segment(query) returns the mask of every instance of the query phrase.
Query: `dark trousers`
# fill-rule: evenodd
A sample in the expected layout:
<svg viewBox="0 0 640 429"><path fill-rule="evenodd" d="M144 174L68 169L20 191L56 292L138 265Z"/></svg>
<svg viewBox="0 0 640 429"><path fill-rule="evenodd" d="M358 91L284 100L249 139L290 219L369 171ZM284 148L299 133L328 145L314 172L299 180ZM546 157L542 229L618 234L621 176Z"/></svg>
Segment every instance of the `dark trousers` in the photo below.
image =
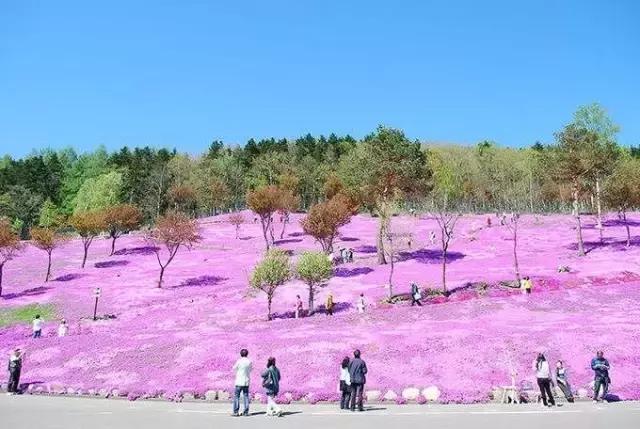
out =
<svg viewBox="0 0 640 429"><path fill-rule="evenodd" d="M41 336L42 331L40 330L36 330L38 331L33 331L33 333L32 337L35 338L40 338Z"/></svg>
<svg viewBox="0 0 640 429"><path fill-rule="evenodd" d="M241 393L243 397L244 409L243 413L248 415L249 411L249 386L235 386L233 404L233 414L239 414L240 401L240 397Z"/></svg>
<svg viewBox="0 0 640 429"><path fill-rule="evenodd" d="M574 402L574 398L571 389L570 385L568 383L566 384L559 381L557 383L558 386L562 391L567 401L571 403Z"/></svg>
<svg viewBox="0 0 640 429"><path fill-rule="evenodd" d="M414 298L416 297L412 297L412 301L411 305L413 306L417 304L418 306L422 306L421 302L420 301L420 300Z"/></svg>
<svg viewBox="0 0 640 429"><path fill-rule="evenodd" d="M364 383L353 383L352 381L351 386L350 399L351 403L350 406L351 410L355 410L357 401L358 410L363 411L363 397Z"/></svg>
<svg viewBox="0 0 640 429"><path fill-rule="evenodd" d="M343 381L341 381L341 396L340 409L349 409L350 405L351 391L351 387L348 385Z"/></svg>
<svg viewBox="0 0 640 429"><path fill-rule="evenodd" d="M594 389L594 400L596 400L600 399L601 400L605 398L608 392L608 384L609 384L607 379L603 377L597 377L595 378ZM602 385L603 391L602 396L599 398L599 392Z"/></svg>
<svg viewBox="0 0 640 429"><path fill-rule="evenodd" d="M333 315L333 306L329 306L331 307L327 307L326 312L327 315Z"/></svg>
<svg viewBox="0 0 640 429"><path fill-rule="evenodd" d="M542 400L544 405L547 406L548 404L555 405L555 401L553 395L551 391L551 380L549 379L537 378L537 382L540 389Z"/></svg>
<svg viewBox="0 0 640 429"><path fill-rule="evenodd" d="M18 391L20 375L20 370L12 370L14 371L10 371L10 375L8 385L7 391L13 393L17 393Z"/></svg>

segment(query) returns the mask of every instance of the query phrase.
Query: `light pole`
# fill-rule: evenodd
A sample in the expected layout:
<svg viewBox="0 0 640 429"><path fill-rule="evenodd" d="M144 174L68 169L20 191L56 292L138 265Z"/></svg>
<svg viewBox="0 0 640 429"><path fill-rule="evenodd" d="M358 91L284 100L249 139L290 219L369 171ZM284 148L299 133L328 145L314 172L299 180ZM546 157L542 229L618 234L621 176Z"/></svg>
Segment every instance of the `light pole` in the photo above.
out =
<svg viewBox="0 0 640 429"><path fill-rule="evenodd" d="M94 289L94 293L95 301L93 318L94 322L97 318L97 311L98 301L101 294L101 288L98 287Z"/></svg>

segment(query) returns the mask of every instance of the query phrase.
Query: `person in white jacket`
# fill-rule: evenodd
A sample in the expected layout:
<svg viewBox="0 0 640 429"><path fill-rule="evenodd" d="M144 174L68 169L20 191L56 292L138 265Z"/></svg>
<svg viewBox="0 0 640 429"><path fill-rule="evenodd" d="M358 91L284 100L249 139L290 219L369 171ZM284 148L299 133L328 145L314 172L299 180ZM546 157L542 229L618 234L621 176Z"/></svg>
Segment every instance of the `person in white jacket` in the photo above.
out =
<svg viewBox="0 0 640 429"><path fill-rule="evenodd" d="M543 353L539 353L536 360L533 363L533 369L536 375L537 383L540 389L541 396L544 406L555 406L555 402L553 394L551 390L551 376L549 364Z"/></svg>
<svg viewBox="0 0 640 429"><path fill-rule="evenodd" d="M239 410L240 394L242 393L243 396L244 408L242 415L247 416L249 415L249 395L250 375L252 368L252 363L248 357L248 350L243 348L240 352L240 357L233 366L233 370L235 373L235 385L233 405L233 416L239 416Z"/></svg>
<svg viewBox="0 0 640 429"><path fill-rule="evenodd" d="M340 375L340 388L341 396L340 409L346 410L349 409L351 393L351 387L349 369L348 370L350 359L347 355L343 360L341 364Z"/></svg>

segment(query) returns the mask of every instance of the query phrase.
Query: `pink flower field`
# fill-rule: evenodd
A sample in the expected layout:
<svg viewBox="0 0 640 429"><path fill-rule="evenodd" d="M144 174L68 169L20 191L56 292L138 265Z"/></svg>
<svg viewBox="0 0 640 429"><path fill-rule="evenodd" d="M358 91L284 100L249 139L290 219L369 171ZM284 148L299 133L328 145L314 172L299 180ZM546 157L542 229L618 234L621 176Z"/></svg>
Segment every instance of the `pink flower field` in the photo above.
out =
<svg viewBox="0 0 640 429"><path fill-rule="evenodd" d="M370 371L366 389L401 395L405 388L438 387L440 403L488 401L494 388L510 384L510 373L515 370L518 382L525 386L534 380L530 364L540 350L551 360L564 359L574 389L588 389L593 376L588 364L597 349L603 349L612 366L612 393L623 399L640 399L640 237L636 236L629 248L625 247L625 229L612 218L607 221L602 245L592 219L586 217L584 234L588 255L576 257L574 224L570 216L523 216L519 236L521 274L531 276L535 290L530 297L497 284L513 278L511 235L507 227L486 227L486 216L466 216L459 222L451 248L448 282L450 288L463 288L468 282L486 282L493 285L481 294L473 287L427 301L423 307L383 304L389 267L376 265L375 243L376 219L358 215L343 230L337 246L353 247L355 262L337 266L335 275L315 300L322 304L330 289L339 308L333 318L321 313L302 319L289 318L297 293L306 301L306 286L295 279L278 290L274 301L275 321L266 322L266 297L248 292L248 276L263 252L264 244L259 224L250 223L242 227L240 240L224 215L201 221L203 241L190 251L182 249L167 270L163 290L155 287L159 270L153 250L136 234L119 239L116 255L109 257L109 240L95 240L85 269L81 269L82 245L75 239L54 252L53 281L44 284L46 253L31 247L5 267L2 309L35 303L56 305L58 316L70 321L69 337L56 338L57 320L47 321L42 339L31 339L29 323L0 328L0 353L6 357L13 346L27 349L22 382L46 390L73 392L112 392L132 398L158 395L177 400L185 393L201 395L210 390L229 391L234 383L230 369L241 347L248 348L257 368L262 368L270 354L277 357L282 372L282 401L305 398L311 402L336 399L339 361L356 347L361 349ZM418 218L394 217L394 227L415 233L411 249L401 252L394 279L395 292L408 292L411 280L431 289L440 286L440 259L438 247L429 242L429 231L438 231L435 221L425 216ZM303 234L295 216L284 238L276 244L296 256L305 249L319 250L319 245ZM92 322L94 287L102 287L98 314L114 314L117 318ZM369 305L365 314L357 314L354 301L363 292ZM570 273L558 273L558 266L570 266ZM632 236L640 221L640 217L633 217ZM259 380L254 369L254 391L258 392Z"/></svg>

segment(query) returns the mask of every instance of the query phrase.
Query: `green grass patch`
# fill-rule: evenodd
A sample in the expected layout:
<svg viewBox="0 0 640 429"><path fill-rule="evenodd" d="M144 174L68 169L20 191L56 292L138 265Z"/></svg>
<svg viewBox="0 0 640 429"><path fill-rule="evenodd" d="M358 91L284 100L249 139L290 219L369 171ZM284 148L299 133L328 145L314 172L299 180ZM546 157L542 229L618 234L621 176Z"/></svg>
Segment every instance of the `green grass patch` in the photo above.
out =
<svg viewBox="0 0 640 429"><path fill-rule="evenodd" d="M38 313L43 320L50 320L55 318L56 314L56 307L52 304L41 305L39 304L31 304L23 306L0 309L0 327L2 327L24 322L31 322Z"/></svg>

